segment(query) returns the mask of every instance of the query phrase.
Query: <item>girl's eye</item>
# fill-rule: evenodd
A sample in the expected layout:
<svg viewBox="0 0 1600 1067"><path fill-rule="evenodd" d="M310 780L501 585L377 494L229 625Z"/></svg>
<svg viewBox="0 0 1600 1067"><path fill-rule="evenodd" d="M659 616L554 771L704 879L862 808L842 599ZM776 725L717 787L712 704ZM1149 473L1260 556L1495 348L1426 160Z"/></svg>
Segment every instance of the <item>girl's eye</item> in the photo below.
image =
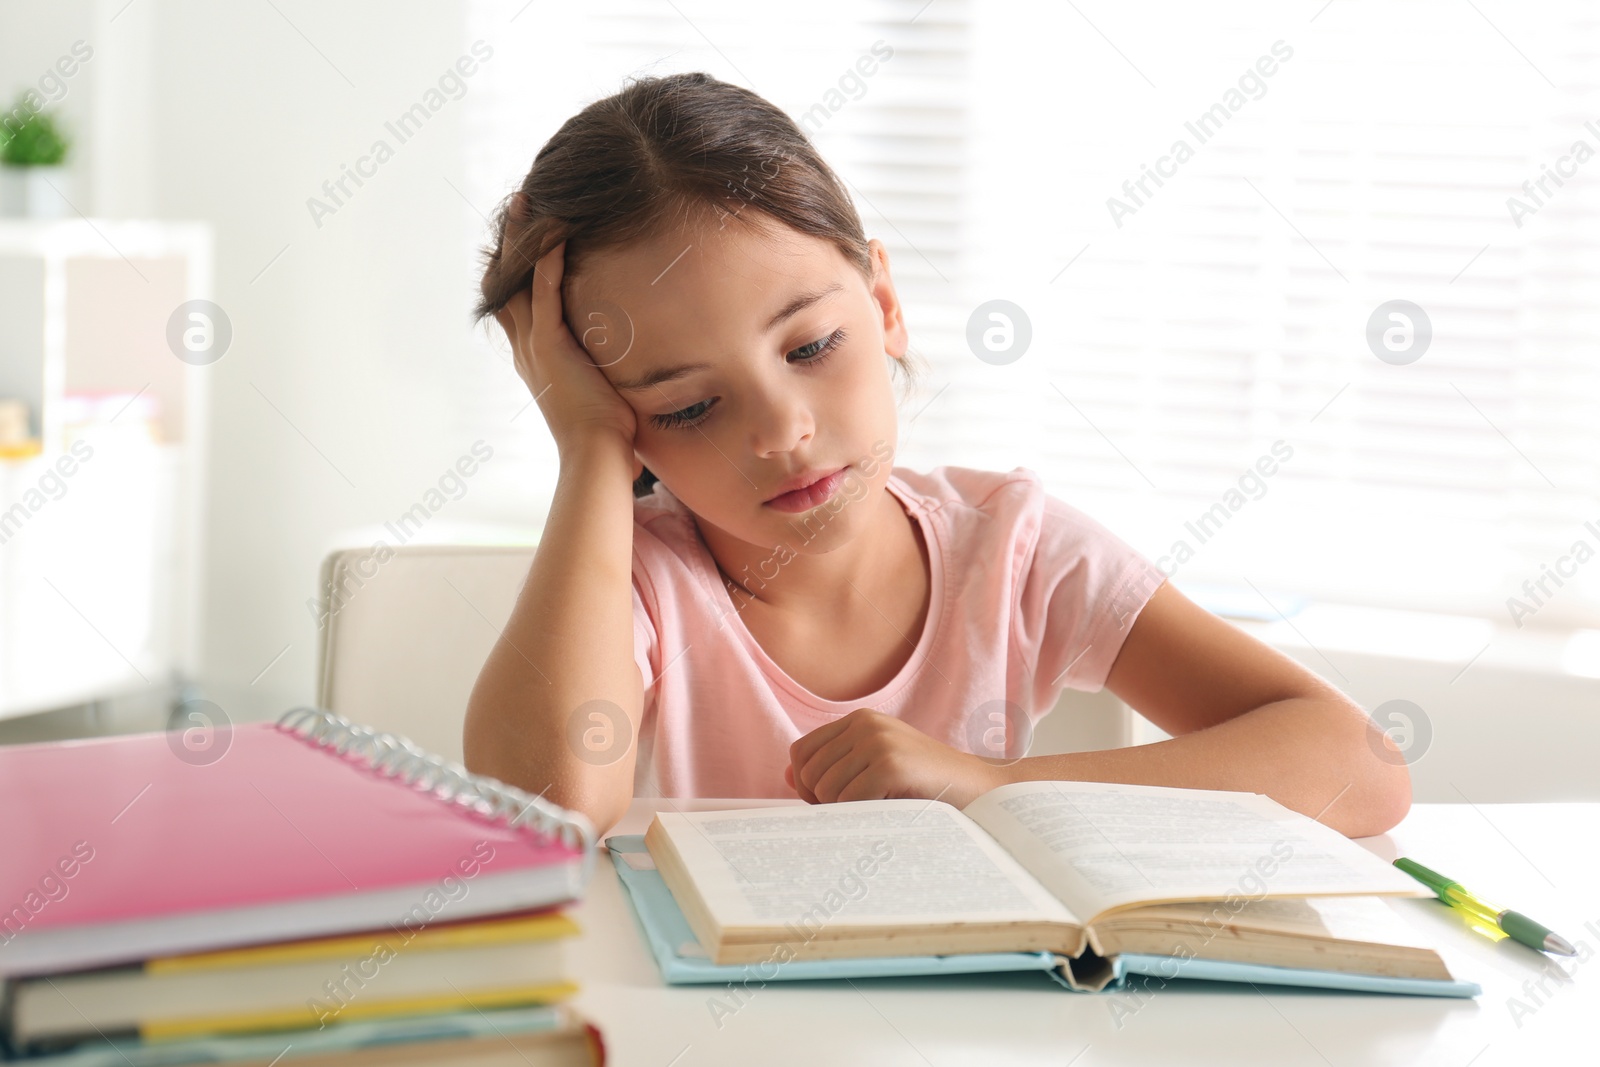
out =
<svg viewBox="0 0 1600 1067"><path fill-rule="evenodd" d="M710 401L702 401L683 409L662 415L655 415L651 416L652 423L661 428L686 427L691 426L699 422L709 410Z"/></svg>
<svg viewBox="0 0 1600 1067"><path fill-rule="evenodd" d="M710 399L670 413L650 416L651 423L663 429L676 428L686 428L702 422L708 416L712 403ZM843 342L846 335L841 327L828 336L796 349L789 353L791 357L799 356L798 362L807 366L815 366L824 362L830 352Z"/></svg>
<svg viewBox="0 0 1600 1067"><path fill-rule="evenodd" d="M805 363L814 364L822 362L830 351L837 347L845 338L845 330L841 327L827 337L801 347L790 353L791 357L800 353L808 353L800 360Z"/></svg>

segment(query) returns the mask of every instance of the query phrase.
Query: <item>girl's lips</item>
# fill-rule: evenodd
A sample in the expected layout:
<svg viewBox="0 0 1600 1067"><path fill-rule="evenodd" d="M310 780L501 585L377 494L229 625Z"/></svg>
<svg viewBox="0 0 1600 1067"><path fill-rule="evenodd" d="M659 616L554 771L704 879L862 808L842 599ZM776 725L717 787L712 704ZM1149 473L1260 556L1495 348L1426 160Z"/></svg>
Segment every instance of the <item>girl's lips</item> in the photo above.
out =
<svg viewBox="0 0 1600 1067"><path fill-rule="evenodd" d="M765 505L779 511L790 513L802 512L821 505L831 498L838 489L849 467L840 469L805 488L786 493L767 501Z"/></svg>

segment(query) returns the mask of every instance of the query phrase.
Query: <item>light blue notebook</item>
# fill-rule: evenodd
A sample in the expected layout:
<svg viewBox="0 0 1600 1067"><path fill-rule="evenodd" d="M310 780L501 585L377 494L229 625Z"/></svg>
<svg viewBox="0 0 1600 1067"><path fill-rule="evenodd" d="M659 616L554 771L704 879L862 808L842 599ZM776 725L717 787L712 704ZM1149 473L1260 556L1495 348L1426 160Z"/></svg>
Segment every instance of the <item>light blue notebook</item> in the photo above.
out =
<svg viewBox="0 0 1600 1067"><path fill-rule="evenodd" d="M301 1055L349 1052L390 1044L401 1045L552 1030L575 1023L568 1009L562 1005L530 1006L336 1023L319 1030L299 1030L227 1035L147 1043L131 1037L91 1040L66 1053L17 1060L33 1067L192 1067L247 1061L292 1064ZM295 1057L284 1056L292 1048Z"/></svg>
<svg viewBox="0 0 1600 1067"><path fill-rule="evenodd" d="M649 857L642 835L615 835L605 840L615 867L631 901L641 931L667 984L725 984L729 982L886 977L1040 971L1062 988L1085 992L1110 992L1180 978L1313 987L1352 991L1469 998L1481 994L1480 985L1468 981L1384 977L1167 956L1125 954L1105 959L1096 973L1074 976L1067 966L1069 961L1051 952L1027 952L864 958L840 960L792 960L777 967L760 964L718 965L710 961Z"/></svg>

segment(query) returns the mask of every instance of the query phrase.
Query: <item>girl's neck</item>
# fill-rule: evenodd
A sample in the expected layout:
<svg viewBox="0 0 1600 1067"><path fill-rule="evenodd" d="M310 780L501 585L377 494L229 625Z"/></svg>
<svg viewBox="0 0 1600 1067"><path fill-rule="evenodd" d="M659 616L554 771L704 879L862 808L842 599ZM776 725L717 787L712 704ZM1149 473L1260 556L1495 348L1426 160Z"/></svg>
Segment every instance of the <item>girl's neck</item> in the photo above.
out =
<svg viewBox="0 0 1600 1067"><path fill-rule="evenodd" d="M749 555L718 553L695 520L725 588L740 609L755 603L787 612L823 614L866 598L872 601L883 584L898 581L916 559L926 575L926 549L920 527L894 494L885 487L871 498L877 501L870 523L848 542L828 553L803 554L784 544L768 550L748 545Z"/></svg>

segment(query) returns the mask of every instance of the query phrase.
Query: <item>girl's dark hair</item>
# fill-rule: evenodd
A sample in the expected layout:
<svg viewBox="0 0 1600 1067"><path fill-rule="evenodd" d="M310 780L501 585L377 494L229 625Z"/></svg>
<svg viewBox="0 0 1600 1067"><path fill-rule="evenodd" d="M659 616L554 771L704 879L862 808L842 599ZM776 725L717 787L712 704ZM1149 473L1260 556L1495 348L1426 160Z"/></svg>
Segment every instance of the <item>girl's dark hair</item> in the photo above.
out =
<svg viewBox="0 0 1600 1067"><path fill-rule="evenodd" d="M475 324L501 310L513 295L531 287L534 263L565 239L563 291L590 253L651 238L698 211L715 211L759 226L769 219L831 243L870 281L871 259L860 219L844 185L789 116L754 92L698 72L635 79L620 92L590 104L567 121L541 148L519 189L502 200L492 221L493 243L483 249L482 295L472 311ZM646 468L634 484L635 496L648 493L657 479ZM517 195L524 197L524 213L513 216Z"/></svg>

